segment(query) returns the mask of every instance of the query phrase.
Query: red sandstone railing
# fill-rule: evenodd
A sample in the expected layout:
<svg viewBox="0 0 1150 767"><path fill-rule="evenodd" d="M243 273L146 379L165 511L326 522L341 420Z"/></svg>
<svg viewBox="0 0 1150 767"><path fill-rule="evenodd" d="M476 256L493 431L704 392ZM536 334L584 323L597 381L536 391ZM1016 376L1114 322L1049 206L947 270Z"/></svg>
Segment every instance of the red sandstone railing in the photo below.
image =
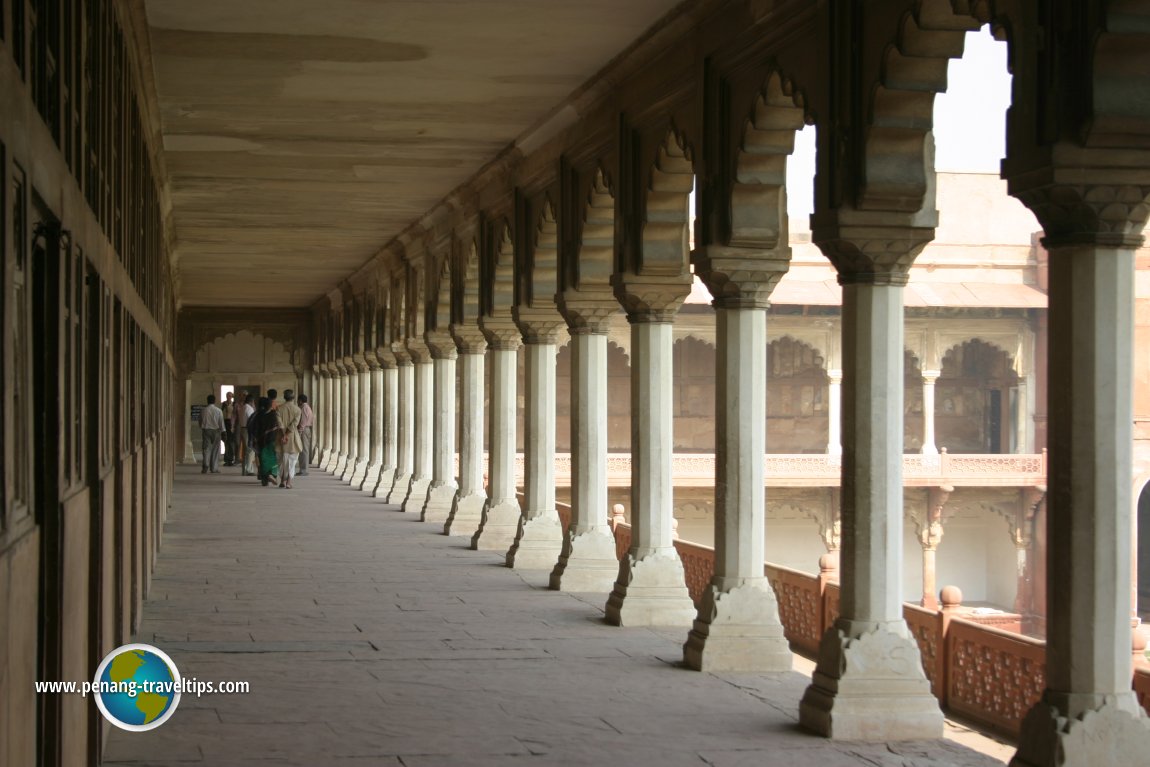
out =
<svg viewBox="0 0 1150 767"><path fill-rule="evenodd" d="M1041 641L997 627L992 623L1018 624L1018 615L1008 614L978 616L961 613L958 605L948 605L941 610L931 610L910 603L904 604L904 616L909 630L917 642L925 675L942 707L1006 736L1017 738L1024 715L1038 701L1045 686L1045 644ZM764 572L774 591L785 634L795 652L815 658L822 637L839 614L840 589L827 571L818 576L767 563ZM697 606L714 572L714 548L676 539L675 545L684 564L686 585ZM611 518L619 558L625 555L631 543L631 528L619 510ZM1150 713L1150 668L1138 667L1134 673L1133 688L1142 706Z"/></svg>

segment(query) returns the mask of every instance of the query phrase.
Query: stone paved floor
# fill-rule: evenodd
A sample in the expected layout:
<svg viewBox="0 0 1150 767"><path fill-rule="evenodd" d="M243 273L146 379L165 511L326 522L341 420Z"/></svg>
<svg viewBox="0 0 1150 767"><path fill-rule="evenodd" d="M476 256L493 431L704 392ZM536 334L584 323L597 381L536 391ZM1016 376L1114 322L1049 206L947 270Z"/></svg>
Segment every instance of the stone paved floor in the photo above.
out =
<svg viewBox="0 0 1150 767"><path fill-rule="evenodd" d="M184 697L171 721L149 733L112 732L105 763L119 765L299 765L309 767L368 765L660 765L829 767L929 765L999 766L1011 749L953 726L947 741L883 744L834 743L803 732L796 725L796 708L807 680L800 672L767 676L714 676L678 667L684 630L617 629L602 622L603 595L565 595L545 589L545 573L523 576L502 566L497 555L466 550L463 539L449 537L318 472L298 480L295 492L266 488L233 473L203 476L194 468L182 466L139 641L153 643L170 654L185 678L249 681L251 694Z"/></svg>

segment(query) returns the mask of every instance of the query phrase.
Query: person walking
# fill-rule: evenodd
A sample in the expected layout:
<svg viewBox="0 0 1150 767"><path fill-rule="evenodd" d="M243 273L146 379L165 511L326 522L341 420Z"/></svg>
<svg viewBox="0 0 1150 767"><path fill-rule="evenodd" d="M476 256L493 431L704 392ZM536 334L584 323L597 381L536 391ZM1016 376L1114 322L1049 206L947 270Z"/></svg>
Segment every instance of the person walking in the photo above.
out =
<svg viewBox="0 0 1150 767"><path fill-rule="evenodd" d="M269 483L278 484L277 476L279 472L279 465L277 452L281 435L276 414L271 408L271 400L266 397L259 399L259 412L256 418L256 428L259 451L259 478L262 485L266 487Z"/></svg>
<svg viewBox="0 0 1150 767"><path fill-rule="evenodd" d="M202 449L203 453L201 473L219 473L220 440L224 427L224 420L222 412L216 405L216 397L208 394L207 401L207 406L201 411L200 420L202 435Z"/></svg>
<svg viewBox="0 0 1150 767"><path fill-rule="evenodd" d="M275 413L281 435L280 439L283 459L281 467L280 485L286 489L293 489L292 481L296 472L298 460L302 447L299 431L299 425L302 415L300 407L295 403L293 390L287 388L284 392L284 400Z"/></svg>
<svg viewBox="0 0 1150 767"><path fill-rule="evenodd" d="M247 431L248 449L244 467L247 475L260 477L259 464L260 439L262 434L259 428L259 417L263 400L252 394L252 411L249 415L247 423Z"/></svg>
<svg viewBox="0 0 1150 767"><path fill-rule="evenodd" d="M224 421L224 466L233 466L235 462L235 445L234 436L235 414L236 409L233 392L227 392L221 408Z"/></svg>
<svg viewBox="0 0 1150 767"><path fill-rule="evenodd" d="M300 394L298 400L301 411L300 427L299 429L302 447L300 454L298 475L307 477L309 466L311 462L311 453L313 445L313 436L314 414L306 394Z"/></svg>
<svg viewBox="0 0 1150 767"><path fill-rule="evenodd" d="M237 397L236 416L237 454L236 459L241 465L242 475L246 476L250 473L249 462L249 454L251 450L249 442L248 420L254 415L254 409L248 401L248 392L242 389Z"/></svg>

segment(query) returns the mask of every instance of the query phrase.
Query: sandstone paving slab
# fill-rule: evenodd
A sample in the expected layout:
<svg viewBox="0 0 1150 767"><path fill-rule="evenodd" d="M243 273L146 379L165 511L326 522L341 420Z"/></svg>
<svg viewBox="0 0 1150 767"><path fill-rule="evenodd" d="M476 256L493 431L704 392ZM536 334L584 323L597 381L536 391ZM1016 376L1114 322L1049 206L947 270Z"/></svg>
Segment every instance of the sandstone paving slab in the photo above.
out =
<svg viewBox="0 0 1150 767"><path fill-rule="evenodd" d="M107 747L107 764L339 767L343 765L596 765L773 765L830 767L932 765L987 767L1003 762L951 741L902 744L835 744L797 728L797 703L809 681L809 669L774 675L704 675L680 667L686 627L618 629L603 622L606 595L550 592L547 571L511 571L498 553L469 551L463 542L317 472L294 493L266 493L237 476L201 477L194 467L181 467L141 635L170 653L186 677L250 681L250 694L186 697L171 721L141 738L114 730Z"/></svg>

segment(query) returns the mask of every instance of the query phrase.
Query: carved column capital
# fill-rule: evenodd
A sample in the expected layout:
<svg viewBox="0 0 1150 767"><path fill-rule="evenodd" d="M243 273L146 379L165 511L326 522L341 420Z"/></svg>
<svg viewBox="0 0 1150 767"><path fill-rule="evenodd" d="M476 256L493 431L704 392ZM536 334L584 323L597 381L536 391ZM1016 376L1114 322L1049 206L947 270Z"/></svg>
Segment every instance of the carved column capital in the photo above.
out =
<svg viewBox="0 0 1150 767"><path fill-rule="evenodd" d="M353 367L355 372L362 373L368 372L370 368L365 353L357 353L351 357Z"/></svg>
<svg viewBox="0 0 1150 767"><path fill-rule="evenodd" d="M334 360L332 364L337 372L335 374L341 377L348 375L348 366L347 362L343 357L338 359Z"/></svg>
<svg viewBox="0 0 1150 767"><path fill-rule="evenodd" d="M607 334L611 317L619 311L619 304L609 292L593 293L570 289L557 295L559 310L566 322L569 331L572 335L589 334Z"/></svg>
<svg viewBox="0 0 1150 767"><path fill-rule="evenodd" d="M380 346L375 349L375 356L381 368L386 369L390 369L396 367L397 362L396 357L390 346Z"/></svg>
<svg viewBox="0 0 1150 767"><path fill-rule="evenodd" d="M707 286L714 299L714 306L721 308L768 308L769 298L776 286L789 269L792 249L785 247L768 250L710 245L699 250L697 273Z"/></svg>
<svg viewBox="0 0 1150 767"><path fill-rule="evenodd" d="M872 285L905 285L915 258L934 237L937 212L932 212L913 215L843 209L812 218L812 240L834 265L839 274L839 283L843 285L857 284Z"/></svg>
<svg viewBox="0 0 1150 767"><path fill-rule="evenodd" d="M640 276L616 273L612 277L612 284L616 298L625 311L630 322L672 322L683 302L690 293L691 285L691 274L662 277L658 276Z"/></svg>
<svg viewBox="0 0 1150 767"><path fill-rule="evenodd" d="M454 340L451 334L448 330L438 330L425 332L426 343L432 359L456 359L457 355L457 348Z"/></svg>
<svg viewBox="0 0 1150 767"><path fill-rule="evenodd" d="M525 307L513 307L512 314L516 324L522 334L524 342L534 344L553 344L557 343L559 332L564 327L564 321L561 315L552 308L538 309Z"/></svg>
<svg viewBox="0 0 1150 767"><path fill-rule="evenodd" d="M522 335L515 323L510 317L495 318L491 317L482 317L480 323L481 327L490 349L499 350L516 351L522 344Z"/></svg>
<svg viewBox="0 0 1150 767"><path fill-rule="evenodd" d="M381 365L374 349L369 349L364 352L363 356L368 369L373 372L381 369Z"/></svg>
<svg viewBox="0 0 1150 767"><path fill-rule="evenodd" d="M432 361L431 351L428 345L424 339L414 337L406 339L406 347L413 363L418 364L426 363Z"/></svg>
<svg viewBox="0 0 1150 767"><path fill-rule="evenodd" d="M391 343L391 352L395 359L397 366L406 366L412 364L412 357L405 343L401 341L396 341Z"/></svg>
<svg viewBox="0 0 1150 767"><path fill-rule="evenodd" d="M454 339L459 353L468 354L481 354L487 349L487 340L482 329L477 325L452 325L451 332Z"/></svg>

